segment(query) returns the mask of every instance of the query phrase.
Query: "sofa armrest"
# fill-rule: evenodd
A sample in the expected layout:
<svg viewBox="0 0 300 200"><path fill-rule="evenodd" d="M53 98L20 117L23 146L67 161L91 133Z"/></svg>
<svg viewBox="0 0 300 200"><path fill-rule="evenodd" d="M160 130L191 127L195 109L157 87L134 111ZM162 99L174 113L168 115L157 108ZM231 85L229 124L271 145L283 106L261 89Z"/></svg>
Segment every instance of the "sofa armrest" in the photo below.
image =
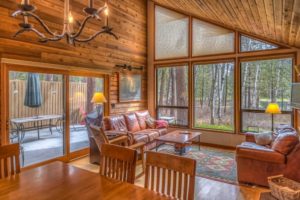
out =
<svg viewBox="0 0 300 200"><path fill-rule="evenodd" d="M273 149L258 149L241 146L237 146L236 153L236 157L237 161L239 158L244 158L262 161L265 162L269 162L274 163L283 164L286 162L286 158L285 155L282 154L272 150Z"/></svg>
<svg viewBox="0 0 300 200"><path fill-rule="evenodd" d="M254 134L255 136L255 133L247 132L245 133L246 141L247 142L251 142L256 143L255 138Z"/></svg>

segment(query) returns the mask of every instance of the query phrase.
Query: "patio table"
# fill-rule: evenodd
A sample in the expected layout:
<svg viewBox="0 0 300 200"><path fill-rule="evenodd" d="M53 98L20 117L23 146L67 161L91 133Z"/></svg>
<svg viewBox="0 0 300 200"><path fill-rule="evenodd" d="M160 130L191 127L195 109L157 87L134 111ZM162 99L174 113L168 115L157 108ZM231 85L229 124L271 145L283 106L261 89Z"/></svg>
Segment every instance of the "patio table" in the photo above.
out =
<svg viewBox="0 0 300 200"><path fill-rule="evenodd" d="M56 124L53 124L53 121L56 120L60 121L63 118L62 115L40 115L38 116L28 117L22 118L18 118L12 119L10 120L13 125L15 125L19 143L22 143L23 140L25 135L25 132L29 130L37 130L38 134L38 139L40 139L40 129L45 127L48 128L49 128L51 134L53 133L51 128L56 126ZM25 125L23 124L30 123L34 123L34 126L32 127L25 127ZM42 121L48 121L48 123L43 125Z"/></svg>

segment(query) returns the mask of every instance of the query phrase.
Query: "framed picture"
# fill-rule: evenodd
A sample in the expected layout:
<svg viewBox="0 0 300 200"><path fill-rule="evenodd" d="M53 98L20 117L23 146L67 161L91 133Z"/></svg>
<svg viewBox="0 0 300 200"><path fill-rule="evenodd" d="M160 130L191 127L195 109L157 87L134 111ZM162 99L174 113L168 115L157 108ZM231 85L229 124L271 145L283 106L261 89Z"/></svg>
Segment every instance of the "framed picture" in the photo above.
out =
<svg viewBox="0 0 300 200"><path fill-rule="evenodd" d="M119 77L119 102L126 102L137 101L141 101L142 80L142 76L139 74L121 74L120 72Z"/></svg>

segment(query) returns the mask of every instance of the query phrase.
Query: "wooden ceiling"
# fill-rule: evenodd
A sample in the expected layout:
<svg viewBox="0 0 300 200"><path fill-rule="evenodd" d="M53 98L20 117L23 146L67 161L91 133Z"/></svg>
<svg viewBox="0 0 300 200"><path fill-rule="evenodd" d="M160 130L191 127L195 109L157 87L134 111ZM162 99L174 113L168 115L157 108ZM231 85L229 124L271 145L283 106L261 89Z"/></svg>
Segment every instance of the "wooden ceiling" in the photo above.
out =
<svg viewBox="0 0 300 200"><path fill-rule="evenodd" d="M230 28L254 35L280 43L295 47L300 48L300 0L152 0L161 5L204 19L226 26Z"/></svg>

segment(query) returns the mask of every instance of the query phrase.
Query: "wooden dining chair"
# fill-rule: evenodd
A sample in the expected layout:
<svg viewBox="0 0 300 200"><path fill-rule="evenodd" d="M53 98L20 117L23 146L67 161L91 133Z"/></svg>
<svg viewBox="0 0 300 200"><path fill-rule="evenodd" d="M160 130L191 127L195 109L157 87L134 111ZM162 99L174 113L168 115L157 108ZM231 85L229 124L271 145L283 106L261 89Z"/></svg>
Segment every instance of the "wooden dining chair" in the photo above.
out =
<svg viewBox="0 0 300 200"><path fill-rule="evenodd" d="M135 172L137 156L137 151L132 149L116 145L107 144L103 144L101 147L100 166L100 174L104 176L118 180L123 182L127 182L133 184L134 184L135 178Z"/></svg>
<svg viewBox="0 0 300 200"><path fill-rule="evenodd" d="M146 153L146 161L145 188L149 189L156 192L167 196L172 198L184 200L193 200L194 198L195 177L196 171L196 161L192 159L169 154L154 152L150 151Z"/></svg>
<svg viewBox="0 0 300 200"><path fill-rule="evenodd" d="M20 147L18 143L17 144L13 144L2 146L0 148L0 179L5 178L9 176L13 176L19 173L20 173L20 160L19 162Z"/></svg>
<svg viewBox="0 0 300 200"><path fill-rule="evenodd" d="M121 135L112 139L109 139L103 129L92 125L89 125L88 128L98 147L100 151L100 155L102 153L101 150L101 146L104 144L113 144L118 145L125 146L131 149L138 150L139 150L141 156L142 168L142 172L143 174L145 169L144 160L144 151L145 143L143 142L141 142L128 146L128 136L126 135Z"/></svg>

